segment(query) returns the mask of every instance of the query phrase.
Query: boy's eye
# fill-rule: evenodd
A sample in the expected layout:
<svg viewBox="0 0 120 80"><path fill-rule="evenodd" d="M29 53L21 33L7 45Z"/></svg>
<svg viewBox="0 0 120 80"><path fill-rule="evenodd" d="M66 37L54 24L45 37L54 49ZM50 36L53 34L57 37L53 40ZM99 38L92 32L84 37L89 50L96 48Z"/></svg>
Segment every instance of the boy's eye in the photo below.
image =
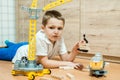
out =
<svg viewBox="0 0 120 80"><path fill-rule="evenodd" d="M60 27L59 29L58 27L58 30L62 30L64 29Z"/></svg>
<svg viewBox="0 0 120 80"><path fill-rule="evenodd" d="M54 27L49 27L50 29L54 29Z"/></svg>

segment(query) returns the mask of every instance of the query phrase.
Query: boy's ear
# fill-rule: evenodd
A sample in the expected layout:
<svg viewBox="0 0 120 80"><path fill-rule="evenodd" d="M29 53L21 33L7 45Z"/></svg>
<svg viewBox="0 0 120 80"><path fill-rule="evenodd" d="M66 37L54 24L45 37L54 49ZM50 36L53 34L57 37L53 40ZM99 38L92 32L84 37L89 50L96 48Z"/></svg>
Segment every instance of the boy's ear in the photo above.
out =
<svg viewBox="0 0 120 80"><path fill-rule="evenodd" d="M45 26L43 25L41 27L44 31Z"/></svg>

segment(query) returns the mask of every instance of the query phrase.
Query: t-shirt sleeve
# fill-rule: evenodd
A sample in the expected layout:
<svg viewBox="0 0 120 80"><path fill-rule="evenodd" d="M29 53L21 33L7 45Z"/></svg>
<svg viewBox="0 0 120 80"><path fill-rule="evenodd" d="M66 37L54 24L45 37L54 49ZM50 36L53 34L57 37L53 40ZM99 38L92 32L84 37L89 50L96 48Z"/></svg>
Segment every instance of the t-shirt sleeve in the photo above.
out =
<svg viewBox="0 0 120 80"><path fill-rule="evenodd" d="M60 50L60 54L63 54L67 53L67 49L63 38L61 40Z"/></svg>

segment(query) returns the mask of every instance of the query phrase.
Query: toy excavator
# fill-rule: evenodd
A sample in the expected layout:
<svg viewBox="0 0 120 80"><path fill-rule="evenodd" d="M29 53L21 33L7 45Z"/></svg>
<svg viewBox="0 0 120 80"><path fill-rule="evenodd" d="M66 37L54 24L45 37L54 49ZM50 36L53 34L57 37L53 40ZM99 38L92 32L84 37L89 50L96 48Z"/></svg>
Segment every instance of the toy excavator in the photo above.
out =
<svg viewBox="0 0 120 80"><path fill-rule="evenodd" d="M22 59L20 60L16 60L15 64L14 65L13 69L11 73L13 74L11 75L17 75L21 74L27 76L28 76L28 80L34 80L36 76L43 76L45 74L49 74L52 72L48 69L43 69L43 66L41 64L37 64L35 60L36 44L36 35L35 37L36 31L36 22L39 17L38 13L42 10L43 11L45 11L57 6L61 5L68 2L73 1L71 0L58 0L47 5L42 9L37 9L37 4L38 0L33 0L32 3L31 7L30 8L22 7L25 11L26 10L30 13L30 17L29 30L29 43L28 54L28 58L26 57L22 57Z"/></svg>
<svg viewBox="0 0 120 80"><path fill-rule="evenodd" d="M97 77L105 75L105 74L108 72L104 70L105 65L105 61L103 59L102 55L100 53L96 53L95 56L94 55L90 61L89 67L90 69L90 76L96 76Z"/></svg>

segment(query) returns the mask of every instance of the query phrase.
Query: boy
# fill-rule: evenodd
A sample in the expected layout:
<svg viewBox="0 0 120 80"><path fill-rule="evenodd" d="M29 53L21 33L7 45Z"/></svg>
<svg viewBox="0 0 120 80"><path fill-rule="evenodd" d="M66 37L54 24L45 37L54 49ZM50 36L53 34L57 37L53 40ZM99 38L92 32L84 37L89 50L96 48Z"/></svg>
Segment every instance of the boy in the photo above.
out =
<svg viewBox="0 0 120 80"><path fill-rule="evenodd" d="M73 48L70 54L67 53L66 47L64 41L64 40L61 35L62 35L63 30L65 23L65 21L61 14L60 12L59 14L59 12L55 10L50 10L52 11L47 11L44 15L42 21L42 28L38 33L37 31L36 38L36 59L37 63L41 63L45 68L58 68L62 66L70 66L76 68L74 69L82 70L83 66L83 65L78 63L74 63L72 62L75 58L75 56L80 52L77 49L79 48L79 44L81 43L77 43ZM28 45L25 43L21 45L21 48L20 45L14 54L14 55L11 59L14 64L16 60L20 60L23 56L26 56L27 58L28 50ZM59 55L62 61L52 60L53 57L57 55Z"/></svg>

